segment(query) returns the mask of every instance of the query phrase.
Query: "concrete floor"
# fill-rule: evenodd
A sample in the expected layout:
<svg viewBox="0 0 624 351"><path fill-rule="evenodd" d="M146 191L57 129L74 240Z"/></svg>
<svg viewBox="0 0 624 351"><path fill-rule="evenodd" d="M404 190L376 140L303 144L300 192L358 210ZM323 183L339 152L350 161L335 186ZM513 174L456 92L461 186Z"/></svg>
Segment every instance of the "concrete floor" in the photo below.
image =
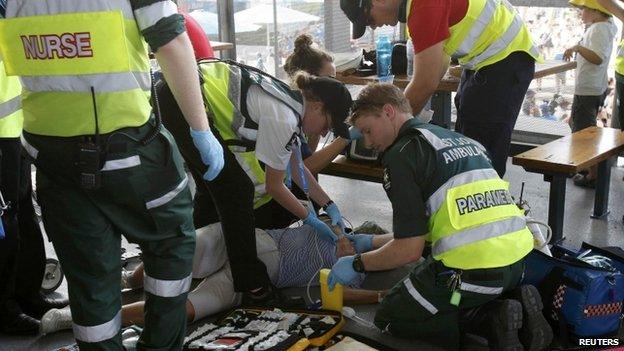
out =
<svg viewBox="0 0 624 351"><path fill-rule="evenodd" d="M594 192L592 190L575 187L569 179L566 196L566 210L564 234L568 245L579 245L583 240L598 246L617 246L624 247L624 231L622 223L624 212L624 184L622 180L624 169L615 166L612 172L609 204L611 212L606 219L596 220L589 217L593 207ZM373 220L390 231L392 227L392 213L390 204L380 184L352 180L321 175L320 182L340 208L344 216L355 226L367 220ZM526 172L521 168L508 163L508 171L505 177L511 184L511 192L516 198L519 194L522 182L526 182L524 197L531 205L531 214L535 219L547 221L549 183L544 182L541 175ZM51 350L73 342L71 330L40 337L11 337L0 335L0 351L35 350ZM134 301L141 297L141 293L124 293L124 302ZM56 293L67 294L67 287L65 282ZM372 318L371 309L363 309L363 315ZM49 244L47 250L49 256L55 256L53 249ZM392 343L401 349L408 349L400 346L408 343ZM415 344L411 343L409 349L413 348Z"/></svg>

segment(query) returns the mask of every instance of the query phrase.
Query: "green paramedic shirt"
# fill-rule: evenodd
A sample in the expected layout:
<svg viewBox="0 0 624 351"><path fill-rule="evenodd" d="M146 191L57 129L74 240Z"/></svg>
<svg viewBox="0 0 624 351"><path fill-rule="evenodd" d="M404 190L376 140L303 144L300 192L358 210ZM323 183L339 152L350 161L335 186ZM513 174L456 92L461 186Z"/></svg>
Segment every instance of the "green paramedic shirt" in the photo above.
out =
<svg viewBox="0 0 624 351"><path fill-rule="evenodd" d="M159 48L163 46L185 31L184 18L179 14L174 14L160 19L150 26L142 30L143 36L153 52L156 52ZM171 1L155 0L130 0L130 4L134 11L150 11L150 7L158 8L160 6L166 6L166 4L161 4Z"/></svg>
<svg viewBox="0 0 624 351"><path fill-rule="evenodd" d="M429 216L426 212L425 197L422 189L429 183L433 176L436 168L436 152L426 140L419 134L409 133L398 138L383 155L382 162L384 169L383 185L388 197L392 204L393 214L393 229L395 238L405 238L425 235L429 232L428 225ZM407 129L420 124L416 119L410 119L399 129L399 135L403 134Z"/></svg>

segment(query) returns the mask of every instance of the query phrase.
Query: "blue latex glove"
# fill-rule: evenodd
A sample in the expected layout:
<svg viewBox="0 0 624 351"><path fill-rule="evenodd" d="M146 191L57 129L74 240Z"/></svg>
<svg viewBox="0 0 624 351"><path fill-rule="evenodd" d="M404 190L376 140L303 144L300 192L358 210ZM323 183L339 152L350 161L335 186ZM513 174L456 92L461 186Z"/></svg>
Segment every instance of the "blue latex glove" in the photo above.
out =
<svg viewBox="0 0 624 351"><path fill-rule="evenodd" d="M342 219L342 216L336 204L332 202L330 205L325 208L325 212L328 214L332 221L332 225L335 226L335 225L339 225L342 230L343 234L344 233L345 225Z"/></svg>
<svg viewBox="0 0 624 351"><path fill-rule="evenodd" d="M373 246L373 234L348 234L346 237L352 242L354 243L356 252L361 253L367 252L372 250Z"/></svg>
<svg viewBox="0 0 624 351"><path fill-rule="evenodd" d="M357 140L363 138L363 136L360 130L354 126L351 126L348 131L349 133L349 140Z"/></svg>
<svg viewBox="0 0 624 351"><path fill-rule="evenodd" d="M216 178L224 167L224 158L223 149L221 145L210 130L204 131L196 131L191 128L190 133L194 144L200 154L203 163L209 167L203 177L206 181L211 181Z"/></svg>
<svg viewBox="0 0 624 351"><path fill-rule="evenodd" d="M355 256L343 256L334 264L328 277L329 290L332 291L337 283L344 285L350 285L356 282L360 274L353 269L353 263Z"/></svg>
<svg viewBox="0 0 624 351"><path fill-rule="evenodd" d="M328 226L319 219L317 217L315 213L309 210L308 216L303 220L303 223L310 226L314 228L317 233L319 234L321 239L332 243L336 242L338 238Z"/></svg>

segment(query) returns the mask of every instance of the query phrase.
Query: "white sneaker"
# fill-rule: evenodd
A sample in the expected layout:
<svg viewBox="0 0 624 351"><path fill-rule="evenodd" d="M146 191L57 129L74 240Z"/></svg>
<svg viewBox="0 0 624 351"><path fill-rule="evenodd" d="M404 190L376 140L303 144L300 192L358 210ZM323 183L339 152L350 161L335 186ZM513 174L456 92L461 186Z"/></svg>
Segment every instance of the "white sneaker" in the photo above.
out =
<svg viewBox="0 0 624 351"><path fill-rule="evenodd" d="M71 312L69 308L64 308L62 309L51 309L43 315L41 319L40 330L41 334L45 334L52 333L58 331L72 328L72 319Z"/></svg>

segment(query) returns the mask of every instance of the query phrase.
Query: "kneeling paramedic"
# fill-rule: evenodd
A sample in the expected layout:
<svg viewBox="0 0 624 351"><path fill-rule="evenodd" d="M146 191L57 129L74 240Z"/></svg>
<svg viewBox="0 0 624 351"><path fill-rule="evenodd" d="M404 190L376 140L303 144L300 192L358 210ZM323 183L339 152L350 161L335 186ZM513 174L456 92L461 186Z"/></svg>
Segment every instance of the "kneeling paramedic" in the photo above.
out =
<svg viewBox="0 0 624 351"><path fill-rule="evenodd" d="M173 72L170 82L190 127L203 133L198 148L215 177L223 166L223 150L210 132L201 98L191 45L185 32L183 20L173 2L156 0L86 1L47 0L43 1L10 1L7 6L7 19L0 22L0 45L8 74L20 76L24 90L23 99L24 122L23 145L37 166L37 190L42 209L44 224L66 275L74 320L73 331L80 350L121 350L120 244L122 234L131 242L138 243L142 249L146 275L144 280L146 299L145 326L137 349L181 350L186 325L185 304L190 283L195 242L190 191L180 155L171 135L151 120L150 92L151 82L147 43L154 52L167 77Z"/></svg>
<svg viewBox="0 0 624 351"><path fill-rule="evenodd" d="M479 326L474 332L484 331L493 350L522 350L517 331L522 321L522 305L516 300L493 300L516 287L523 273L523 258L533 249L533 238L525 223L525 219L508 192L508 183L500 179L492 167L484 147L473 140L435 125L421 123L412 117L409 102L397 87L387 84L376 84L365 87L354 104L350 121L363 133L367 145L384 152L382 161L384 169L383 186L392 204L394 239L379 249L359 255L340 258L333 267L330 276L330 287L336 283L349 284L360 272L389 270L420 260L426 242L431 242L432 254L418 264L406 279L397 284L383 300L375 317L375 326L396 336L423 338L454 349L458 346L460 331L474 331L460 326L460 318L474 316L468 325ZM546 323L536 306L528 306L537 312L530 319ZM474 309L491 301L488 305L474 313ZM476 322L481 317L486 324ZM529 291L536 297L536 289Z"/></svg>

